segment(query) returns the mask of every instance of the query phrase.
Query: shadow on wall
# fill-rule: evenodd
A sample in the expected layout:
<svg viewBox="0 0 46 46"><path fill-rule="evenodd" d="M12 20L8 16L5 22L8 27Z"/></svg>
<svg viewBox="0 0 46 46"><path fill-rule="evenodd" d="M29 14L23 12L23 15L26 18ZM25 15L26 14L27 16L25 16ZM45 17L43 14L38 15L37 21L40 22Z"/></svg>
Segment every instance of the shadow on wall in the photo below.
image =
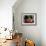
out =
<svg viewBox="0 0 46 46"><path fill-rule="evenodd" d="M8 46L16 46L15 42L13 42Z"/></svg>

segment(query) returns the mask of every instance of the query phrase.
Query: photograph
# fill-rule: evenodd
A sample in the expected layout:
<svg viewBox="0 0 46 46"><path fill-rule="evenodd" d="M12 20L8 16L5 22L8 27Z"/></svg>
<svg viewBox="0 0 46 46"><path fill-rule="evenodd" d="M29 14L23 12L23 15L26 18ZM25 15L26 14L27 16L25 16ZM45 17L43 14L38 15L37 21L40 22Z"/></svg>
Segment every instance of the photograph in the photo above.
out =
<svg viewBox="0 0 46 46"><path fill-rule="evenodd" d="M22 16L22 25L36 25L37 21L37 14L35 13L24 13Z"/></svg>
<svg viewBox="0 0 46 46"><path fill-rule="evenodd" d="M31 15L27 16L29 15L25 15L24 18L24 23L34 23L34 16Z"/></svg>

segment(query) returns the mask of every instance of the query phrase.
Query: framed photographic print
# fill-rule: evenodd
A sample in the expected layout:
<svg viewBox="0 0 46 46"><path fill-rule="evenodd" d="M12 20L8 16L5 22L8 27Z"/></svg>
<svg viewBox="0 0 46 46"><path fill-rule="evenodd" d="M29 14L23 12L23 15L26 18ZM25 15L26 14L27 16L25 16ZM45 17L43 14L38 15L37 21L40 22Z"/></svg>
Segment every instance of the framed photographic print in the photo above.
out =
<svg viewBox="0 0 46 46"><path fill-rule="evenodd" d="M22 22L21 20L22 25L32 25L32 26L37 24L37 13L23 13L21 18Z"/></svg>

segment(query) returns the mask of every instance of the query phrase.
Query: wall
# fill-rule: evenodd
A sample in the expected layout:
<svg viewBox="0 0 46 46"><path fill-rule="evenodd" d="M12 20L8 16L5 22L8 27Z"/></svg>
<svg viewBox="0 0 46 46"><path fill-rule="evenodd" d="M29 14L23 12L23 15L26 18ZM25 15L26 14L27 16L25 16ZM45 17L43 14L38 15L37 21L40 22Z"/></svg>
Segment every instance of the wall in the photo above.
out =
<svg viewBox="0 0 46 46"><path fill-rule="evenodd" d="M41 3L41 37L42 39L41 38L42 42L42 46L46 46L46 0L42 0Z"/></svg>
<svg viewBox="0 0 46 46"><path fill-rule="evenodd" d="M0 27L8 27L6 28L12 29L12 7L16 1L17 0L0 0Z"/></svg>
<svg viewBox="0 0 46 46"><path fill-rule="evenodd" d="M20 4L22 5L17 5L17 8L15 4L14 3L13 12L15 16L14 15L15 19L15 23L14 21L15 25L15 30L18 30L18 32L21 32L25 35L22 35L26 38L27 36L28 39L32 39L36 42L36 46L46 46L46 27L45 29L46 25L46 0L23 0ZM21 20L20 22L21 18L21 14L25 12L28 13L33 13L33 12L37 13L37 26L22 26L21 24ZM17 4L17 3L16 2L16 4ZM40 45L41 44L43 45Z"/></svg>
<svg viewBox="0 0 46 46"><path fill-rule="evenodd" d="M40 14L41 10L41 1L39 0L23 0L23 2L19 3L21 4L16 7L14 7L13 11L14 15L15 23L14 21L15 26L15 30L18 30L18 32L22 32L23 33L23 37L29 39L34 40L36 44L36 46L41 46L41 22L40 24L41 20L41 12ZM21 23L21 17L22 13L37 13L37 26L22 26ZM14 4L14 6L15 6L15 5Z"/></svg>
<svg viewBox="0 0 46 46"><path fill-rule="evenodd" d="M10 30L12 29L12 14L13 16L12 11L12 7L16 1L17 0L0 0L0 28L3 27L3 28L5 27L9 29ZM5 34L6 36L11 34L9 32L9 31L6 32L4 31L3 30L5 29L2 30L1 28L0 31L1 33L3 31L3 32L3 33L0 34L0 38L5 38Z"/></svg>

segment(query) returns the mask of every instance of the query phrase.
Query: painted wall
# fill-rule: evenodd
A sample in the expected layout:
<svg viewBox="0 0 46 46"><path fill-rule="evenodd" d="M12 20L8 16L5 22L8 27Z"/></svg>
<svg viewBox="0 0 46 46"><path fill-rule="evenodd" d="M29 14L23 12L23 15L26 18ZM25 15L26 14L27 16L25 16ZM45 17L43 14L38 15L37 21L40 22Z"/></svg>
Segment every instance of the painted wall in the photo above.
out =
<svg viewBox="0 0 46 46"><path fill-rule="evenodd" d="M45 34L44 33L46 32L44 31L44 33L43 33L43 30L46 30L43 28L45 25L44 25L45 23L42 22L46 19L43 20L43 17L45 17L43 16L44 13L43 13L43 10L45 6L44 5L45 5L45 1L43 2L43 0L41 1L41 0L23 0L24 1L19 4L19 5L16 7L16 5L15 4L13 8L14 19L15 19L14 25L15 24L15 30L18 30L18 32L22 32L23 33L23 36L26 39L27 38L27 39L30 39L35 41L36 46L41 46L41 44L42 44L42 46L45 46L46 45L45 42L42 41L46 41L42 39L43 37L44 36L44 39L45 39L45 36L44 36ZM37 26L22 26L22 24L21 24L21 16L22 16L22 13L37 13ZM44 29L42 30L42 29ZM44 6L44 7L43 6ZM43 20L43 21L42 21ZM44 34L44 35L43 35ZM42 44L43 43L43 44Z"/></svg>
<svg viewBox="0 0 46 46"><path fill-rule="evenodd" d="M10 32L9 31L5 32L3 28L5 27L8 28L10 30L12 29L12 15L14 15L12 14L12 7L16 1L16 0L0 0L0 32L1 34L0 34L0 38L5 38L5 36L8 36L9 35L10 36ZM1 29L1 27L4 27ZM2 33L1 33L2 32ZM9 38L9 37L8 38Z"/></svg>
<svg viewBox="0 0 46 46"><path fill-rule="evenodd" d="M12 29L12 7L16 1L17 0L0 0L0 27L8 27L6 28Z"/></svg>
<svg viewBox="0 0 46 46"><path fill-rule="evenodd" d="M41 38L42 42L42 46L46 46L46 0L42 0L41 3L41 37L42 39Z"/></svg>

